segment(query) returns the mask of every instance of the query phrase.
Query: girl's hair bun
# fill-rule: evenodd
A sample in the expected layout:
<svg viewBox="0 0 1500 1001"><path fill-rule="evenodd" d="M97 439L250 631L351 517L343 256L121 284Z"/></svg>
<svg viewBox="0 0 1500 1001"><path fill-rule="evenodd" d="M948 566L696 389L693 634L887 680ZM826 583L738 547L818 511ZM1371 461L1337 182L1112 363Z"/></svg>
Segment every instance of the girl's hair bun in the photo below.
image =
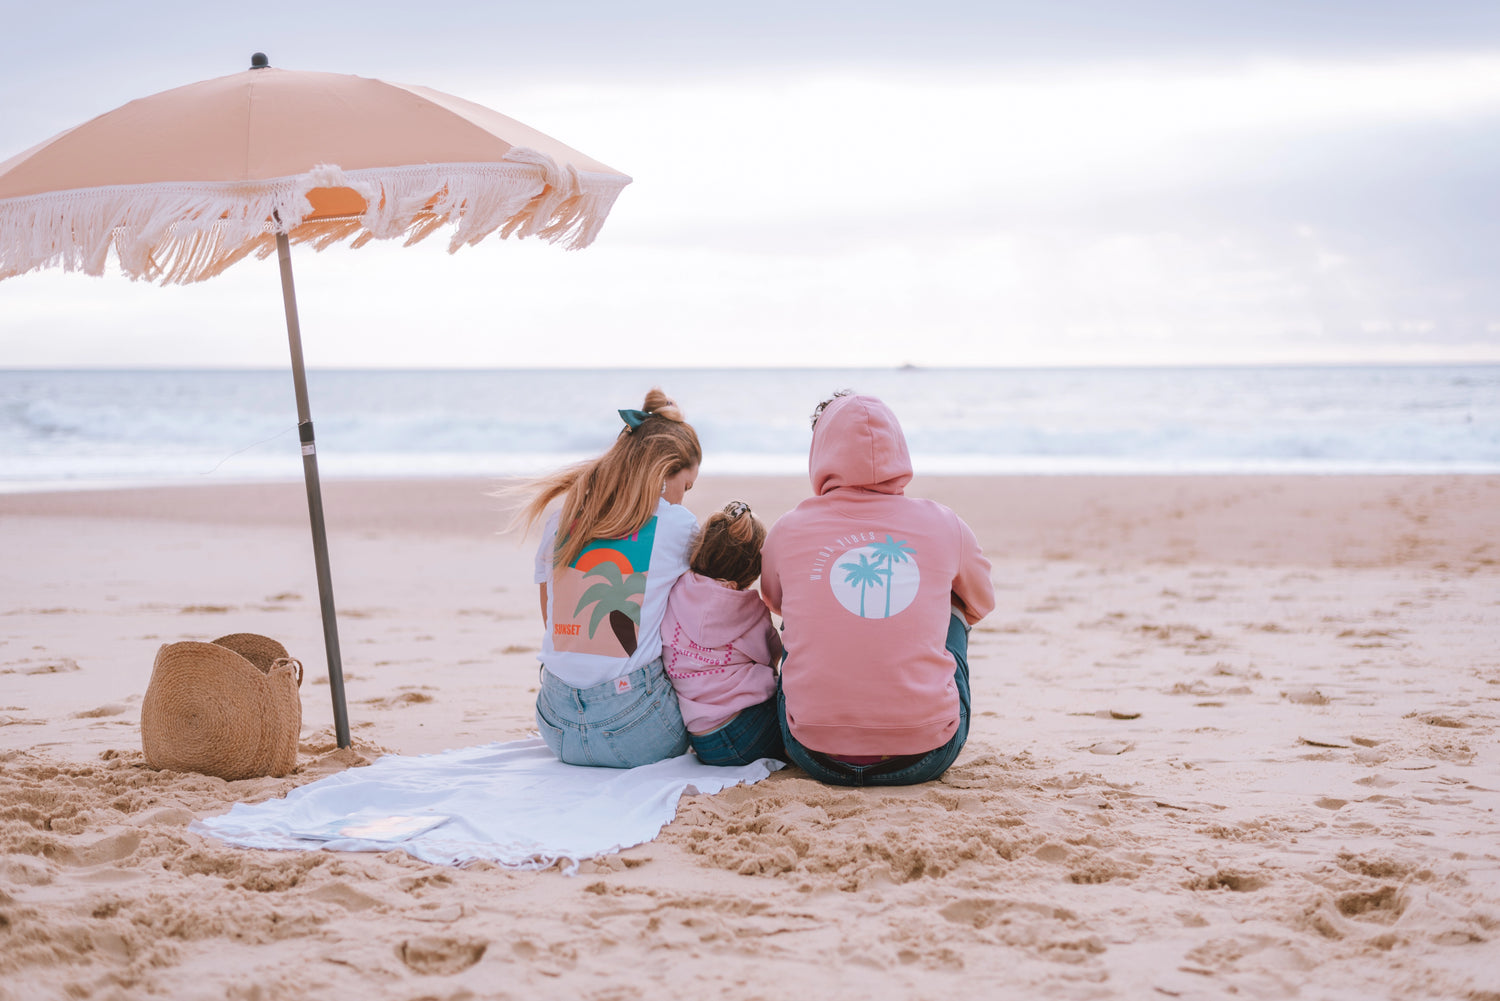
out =
<svg viewBox="0 0 1500 1001"><path fill-rule="evenodd" d="M750 544L755 542L757 530L757 522L748 504L741 501L734 501L726 505L722 513L727 522L726 529L731 539L740 544Z"/></svg>

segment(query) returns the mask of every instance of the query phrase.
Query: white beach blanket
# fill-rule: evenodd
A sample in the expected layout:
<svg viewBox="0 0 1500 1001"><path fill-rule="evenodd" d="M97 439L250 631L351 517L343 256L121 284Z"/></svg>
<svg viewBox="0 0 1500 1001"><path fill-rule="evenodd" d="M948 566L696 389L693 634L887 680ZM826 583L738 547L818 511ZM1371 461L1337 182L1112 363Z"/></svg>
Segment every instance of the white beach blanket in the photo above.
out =
<svg viewBox="0 0 1500 1001"><path fill-rule="evenodd" d="M741 767L707 767L690 754L633 769L588 768L560 763L539 737L417 756L387 756L364 768L351 769L293 790L284 798L252 805L236 803L227 814L195 821L189 829L246 848L365 851L401 850L431 863L454 864L483 859L513 868L545 868L563 860L567 872L576 870L578 862L652 840L673 817L684 793L712 794L733 785L755 783L783 765L769 758Z"/></svg>

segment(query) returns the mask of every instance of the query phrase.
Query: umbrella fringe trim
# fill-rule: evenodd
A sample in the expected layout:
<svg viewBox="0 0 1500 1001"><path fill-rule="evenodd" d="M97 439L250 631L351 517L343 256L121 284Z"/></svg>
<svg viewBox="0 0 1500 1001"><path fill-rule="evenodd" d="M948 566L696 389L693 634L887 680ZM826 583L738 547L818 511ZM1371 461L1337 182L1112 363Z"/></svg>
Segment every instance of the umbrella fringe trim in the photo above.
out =
<svg viewBox="0 0 1500 1001"><path fill-rule="evenodd" d="M376 239L404 238L408 246L452 224L449 253L498 232L501 238L532 236L578 250L594 241L618 195L630 179L621 175L583 172L529 149L513 147L502 162L481 164L459 163L343 171L337 166L321 165L303 175L256 182L148 184L80 189L0 200L0 279L55 266L96 276L104 274L111 247L126 276L164 284L185 284L209 279L253 253L261 259L275 252L275 233L284 228L292 241L319 250L347 241L356 248ZM318 188L350 188L367 201L362 216L304 221L314 208L307 195Z"/></svg>

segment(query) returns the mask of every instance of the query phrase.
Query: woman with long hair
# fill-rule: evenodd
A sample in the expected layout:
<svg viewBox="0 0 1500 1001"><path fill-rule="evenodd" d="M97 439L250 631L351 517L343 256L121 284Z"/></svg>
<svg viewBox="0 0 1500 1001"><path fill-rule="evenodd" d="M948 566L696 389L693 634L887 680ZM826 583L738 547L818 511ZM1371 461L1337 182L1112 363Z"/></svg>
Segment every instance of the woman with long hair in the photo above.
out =
<svg viewBox="0 0 1500 1001"><path fill-rule="evenodd" d="M630 768L686 753L688 737L673 689L663 670L661 628L670 589L687 568L698 521L681 503L697 477L702 454L696 433L675 404L658 389L649 391L640 409L619 410L624 427L605 454L537 479L525 488L529 498L516 519L529 530L559 498L562 504L547 518L534 565L545 626L536 717L539 733L561 761L582 765Z"/></svg>

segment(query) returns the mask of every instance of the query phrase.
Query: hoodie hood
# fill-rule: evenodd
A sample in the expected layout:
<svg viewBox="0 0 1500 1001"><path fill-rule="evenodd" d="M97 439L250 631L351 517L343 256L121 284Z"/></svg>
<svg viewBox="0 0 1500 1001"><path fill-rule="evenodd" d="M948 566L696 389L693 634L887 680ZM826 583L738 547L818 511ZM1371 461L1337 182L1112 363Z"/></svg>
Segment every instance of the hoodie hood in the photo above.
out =
<svg viewBox="0 0 1500 1001"><path fill-rule="evenodd" d="M737 590L690 571L677 581L671 600L673 612L700 645L710 647L724 647L739 640L758 625L765 614L764 604L756 590Z"/></svg>
<svg viewBox="0 0 1500 1001"><path fill-rule="evenodd" d="M912 466L906 440L894 413L878 398L864 394L837 398L824 409L815 426L810 449L809 472L814 493L820 496L842 487L858 488L886 494L901 494L912 476Z"/></svg>

